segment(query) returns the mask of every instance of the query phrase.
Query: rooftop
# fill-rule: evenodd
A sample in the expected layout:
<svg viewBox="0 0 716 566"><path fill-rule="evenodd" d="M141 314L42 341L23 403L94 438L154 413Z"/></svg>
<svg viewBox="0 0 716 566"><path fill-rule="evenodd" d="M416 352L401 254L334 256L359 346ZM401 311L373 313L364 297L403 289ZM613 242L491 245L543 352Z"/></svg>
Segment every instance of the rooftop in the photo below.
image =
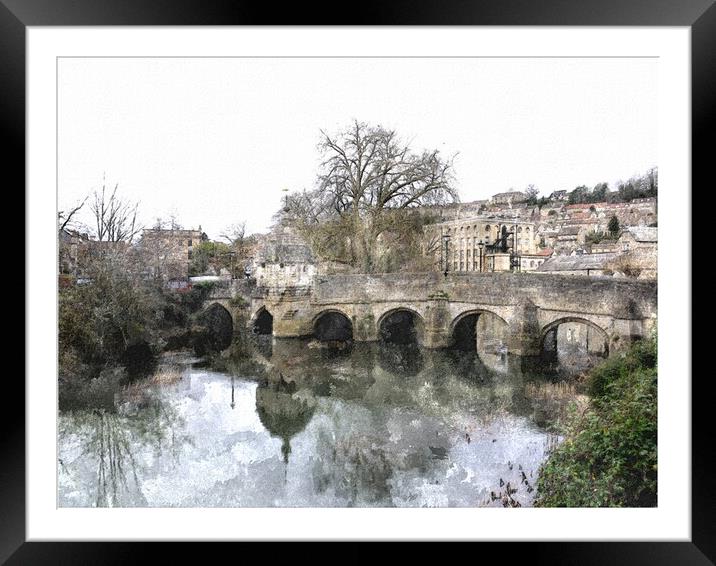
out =
<svg viewBox="0 0 716 566"><path fill-rule="evenodd" d="M618 253L599 253L595 254L585 254L569 256L555 256L547 260L537 268L537 271L547 272L560 271L577 271L591 269L603 269L607 263L613 260L617 257Z"/></svg>
<svg viewBox="0 0 716 566"><path fill-rule="evenodd" d="M657 227L633 226L626 229L632 236L637 242L650 242L657 243Z"/></svg>

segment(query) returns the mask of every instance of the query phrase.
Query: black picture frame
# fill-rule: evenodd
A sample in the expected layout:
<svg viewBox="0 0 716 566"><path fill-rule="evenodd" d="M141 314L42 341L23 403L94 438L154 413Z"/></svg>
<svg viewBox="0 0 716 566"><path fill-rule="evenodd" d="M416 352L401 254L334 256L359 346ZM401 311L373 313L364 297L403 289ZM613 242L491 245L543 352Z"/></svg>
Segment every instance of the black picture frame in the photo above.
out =
<svg viewBox="0 0 716 566"><path fill-rule="evenodd" d="M710 160L711 116L716 88L716 11L713 0L583 0L579 2L516 0L417 2L402 0L389 3L373 0L360 2L360 11L335 10L335 3L287 3L278 10L271 4L236 0L151 2L147 0L0 0L0 81L2 85L0 121L7 146L4 153L5 171L14 173L15 186L25 186L25 33L28 26L217 25L546 25L591 26L686 26L691 28L692 51L692 184L705 179ZM528 560L553 564L713 564L716 559L716 512L716 491L709 464L713 426L707 405L712 403L708 392L710 377L692 381L692 538L690 542L579 542L509 543L509 561ZM25 542L25 423L24 404L17 413L2 411L0 433L0 561L10 564L123 564L145 557L148 548L156 549L157 543ZM5 394L18 409L26 395L22 381L8 375L5 381ZM185 545L161 545L162 562L191 558L192 551ZM33 297L25 294L26 306ZM689 375L670 378L691 379Z"/></svg>

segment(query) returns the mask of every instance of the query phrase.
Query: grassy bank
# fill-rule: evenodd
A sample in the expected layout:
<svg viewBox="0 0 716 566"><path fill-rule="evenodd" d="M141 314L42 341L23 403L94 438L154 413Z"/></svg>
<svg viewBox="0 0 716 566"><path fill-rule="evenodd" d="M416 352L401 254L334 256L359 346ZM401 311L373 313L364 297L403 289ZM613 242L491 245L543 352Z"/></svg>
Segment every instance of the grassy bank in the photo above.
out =
<svg viewBox="0 0 716 566"><path fill-rule="evenodd" d="M647 507L657 505L657 342L655 336L636 343L627 351L611 358L591 371L588 380L591 401L586 408L573 410L566 426L566 438L550 455L540 469L535 506L548 507Z"/></svg>

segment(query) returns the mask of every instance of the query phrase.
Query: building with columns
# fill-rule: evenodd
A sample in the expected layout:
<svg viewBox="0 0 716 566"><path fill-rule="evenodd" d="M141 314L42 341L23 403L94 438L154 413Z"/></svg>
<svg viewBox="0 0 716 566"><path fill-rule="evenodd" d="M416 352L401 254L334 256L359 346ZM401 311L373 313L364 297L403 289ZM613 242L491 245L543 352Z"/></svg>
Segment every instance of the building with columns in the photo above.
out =
<svg viewBox="0 0 716 566"><path fill-rule="evenodd" d="M424 230L428 249L435 253L435 269L457 272L511 271L510 256L516 256L519 262L517 269L526 271L535 269L547 258L539 246L539 239L536 233L534 222L494 216L475 216L468 218L458 219L427 225ZM447 254L447 267L445 260Z"/></svg>

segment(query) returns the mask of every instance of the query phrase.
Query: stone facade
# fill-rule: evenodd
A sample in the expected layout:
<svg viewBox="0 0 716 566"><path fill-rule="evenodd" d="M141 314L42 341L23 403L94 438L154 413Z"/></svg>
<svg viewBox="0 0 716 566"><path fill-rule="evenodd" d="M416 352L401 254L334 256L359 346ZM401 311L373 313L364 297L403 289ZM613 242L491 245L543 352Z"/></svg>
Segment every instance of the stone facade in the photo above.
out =
<svg viewBox="0 0 716 566"><path fill-rule="evenodd" d="M510 205L524 202L528 200L528 196L524 192L518 191L510 191L508 192L500 193L493 195L491 199L491 203L497 205Z"/></svg>
<svg viewBox="0 0 716 566"><path fill-rule="evenodd" d="M316 262L309 245L290 226L281 224L275 227L272 232L262 238L260 243L257 247L251 270L258 286L262 288L269 287L277 289L285 289L309 285L317 271Z"/></svg>
<svg viewBox="0 0 716 566"><path fill-rule="evenodd" d="M518 254L533 257L539 253L534 222L501 218L494 216L476 216L467 218L427 225L425 229L425 237L430 242L435 256L434 264L437 270L445 271L445 252L444 237L449 237L447 252L448 261L447 270L455 272L479 272L482 264L482 271L510 271L509 258L506 264L500 254L492 253L487 246L495 243L505 228L513 234L508 237L508 246Z"/></svg>
<svg viewBox="0 0 716 566"><path fill-rule="evenodd" d="M59 261L58 265L59 273L63 275L70 275L76 277L81 276L83 258L87 255L90 239L88 233L81 233L75 230L66 229L59 232Z"/></svg>

